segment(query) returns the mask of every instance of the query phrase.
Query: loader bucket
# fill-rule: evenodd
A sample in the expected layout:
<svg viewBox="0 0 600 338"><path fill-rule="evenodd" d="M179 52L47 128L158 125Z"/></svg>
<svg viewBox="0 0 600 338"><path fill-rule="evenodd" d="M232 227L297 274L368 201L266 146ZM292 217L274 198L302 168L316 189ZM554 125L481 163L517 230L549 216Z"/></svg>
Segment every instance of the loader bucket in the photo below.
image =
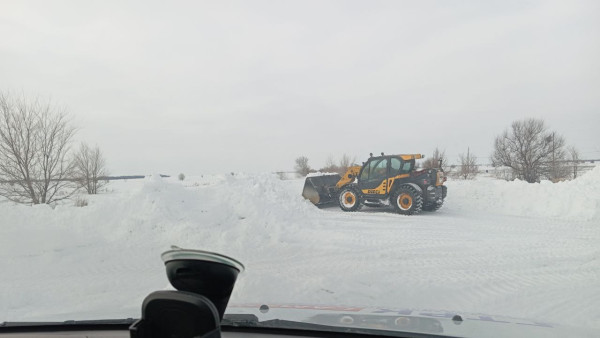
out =
<svg viewBox="0 0 600 338"><path fill-rule="evenodd" d="M335 202L335 188L337 183L342 177L338 174L330 174L332 175L310 176L306 178L302 196L306 199L310 200L315 205L319 206Z"/></svg>

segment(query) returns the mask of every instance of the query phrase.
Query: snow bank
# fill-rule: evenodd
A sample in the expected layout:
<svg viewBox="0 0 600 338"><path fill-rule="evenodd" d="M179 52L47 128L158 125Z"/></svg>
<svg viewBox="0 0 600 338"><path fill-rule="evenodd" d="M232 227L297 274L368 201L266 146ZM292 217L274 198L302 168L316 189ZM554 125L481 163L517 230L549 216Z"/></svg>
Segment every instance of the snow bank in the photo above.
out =
<svg viewBox="0 0 600 338"><path fill-rule="evenodd" d="M600 166L574 180L556 183L545 181L532 184L517 180L509 182L490 178L480 178L470 181L451 181L447 182L449 189L446 209L457 210L473 209L487 212L518 216L530 216L581 221L600 220Z"/></svg>
<svg viewBox="0 0 600 338"><path fill-rule="evenodd" d="M408 217L384 210L367 208L361 213L344 213L339 208L319 209L301 197L304 179L282 180L275 174L230 174L187 177L185 181L154 175L145 179L110 182L107 194L86 197L90 206L76 208L71 202L53 208L43 205L31 207L0 202L0 321L87 319L138 317L143 299L149 292L169 287L159 255L172 245L214 251L235 257L247 265L232 294L232 303L301 303L363 305L439 309L505 315L595 327L600 324L600 285L596 283L600 268L598 213L598 186L600 171L596 170L572 182L531 184L484 179L449 182L448 202L440 211ZM535 217L516 218L502 214ZM571 219L582 221L572 227Z"/></svg>
<svg viewBox="0 0 600 338"><path fill-rule="evenodd" d="M215 251L248 261L255 261L267 256L282 252L276 248L284 247L295 252L312 246L300 244L297 236L305 222L318 222L321 211L301 197L297 187L289 188L295 181L283 181L273 174L256 175L226 174L190 178L183 182L154 175L138 180L116 181L107 186L111 193L83 197L90 201L87 207L76 207L70 202L52 208L46 205L28 206L0 203L0 269L4 277L0 277L0 320L112 318L136 316L144 296L149 290L169 287L159 255L173 245ZM85 304L79 301L84 298L88 300Z"/></svg>

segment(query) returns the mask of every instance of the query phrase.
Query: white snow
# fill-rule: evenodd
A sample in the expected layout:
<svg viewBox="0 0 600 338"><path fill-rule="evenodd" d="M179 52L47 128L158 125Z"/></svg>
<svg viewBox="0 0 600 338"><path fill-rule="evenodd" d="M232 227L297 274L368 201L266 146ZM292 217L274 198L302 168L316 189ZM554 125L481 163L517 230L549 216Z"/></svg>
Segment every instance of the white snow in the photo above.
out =
<svg viewBox="0 0 600 338"><path fill-rule="evenodd" d="M307 178L311 177L326 176L339 175L338 173L324 172L313 172L315 173L310 173L306 175Z"/></svg>
<svg viewBox="0 0 600 338"><path fill-rule="evenodd" d="M0 202L0 321L21 321L139 317L142 299L152 291L169 287L159 255L172 245L220 252L242 261L246 267L235 288L231 303L304 303L432 309L511 316L600 329L600 167L571 182L530 184L481 178L473 181L450 181L447 202L440 211L407 217L383 210L367 208L360 213L345 213L336 208L318 209L300 196L304 180L280 180L276 174L255 175L235 174L195 177L187 177L184 182L155 176L146 179L111 182L108 193L87 197L90 206L80 208L67 203L53 209L45 205L30 207Z"/></svg>
<svg viewBox="0 0 600 338"><path fill-rule="evenodd" d="M508 182L487 177L482 177L475 180L465 181L451 181L447 184L454 193L449 197L455 201L466 201L454 207L459 210L474 209L487 212L518 216L531 216L562 219L571 221L582 220L592 220L600 222L600 167L599 166L575 180L556 183L554 184L548 181L532 184L517 180Z"/></svg>

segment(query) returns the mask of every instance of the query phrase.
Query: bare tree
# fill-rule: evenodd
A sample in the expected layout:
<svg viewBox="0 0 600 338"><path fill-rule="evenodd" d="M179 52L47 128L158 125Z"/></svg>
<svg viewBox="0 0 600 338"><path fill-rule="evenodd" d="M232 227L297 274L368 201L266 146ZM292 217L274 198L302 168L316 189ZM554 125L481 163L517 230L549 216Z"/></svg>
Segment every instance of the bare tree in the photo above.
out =
<svg viewBox="0 0 600 338"><path fill-rule="evenodd" d="M299 156L301 157L296 158L295 163L296 163L295 167L295 171L300 175L302 176L306 176L308 174L312 171L311 167L308 164L308 158L305 156Z"/></svg>
<svg viewBox="0 0 600 338"><path fill-rule="evenodd" d="M74 173L75 180L79 187L83 188L88 194L97 194L100 189L108 183L107 179L108 173L106 169L106 162L98 146L91 148L83 142L80 146L79 150L74 157L74 164L75 168Z"/></svg>
<svg viewBox="0 0 600 338"><path fill-rule="evenodd" d="M477 161L477 157L470 153L470 148L468 148L467 154L459 154L460 165L459 174L463 179L469 179L473 178L477 175L478 171Z"/></svg>
<svg viewBox="0 0 600 338"><path fill-rule="evenodd" d="M550 155L546 165L546 169L544 173L545 177L553 182L560 181L566 179L570 176L570 168L567 162L567 153L565 149L566 140L555 132L551 132L546 141L550 144Z"/></svg>
<svg viewBox="0 0 600 338"><path fill-rule="evenodd" d="M579 166L580 156L578 151L575 147L571 146L568 148L569 158L572 168L573 179L577 178L579 169Z"/></svg>
<svg viewBox="0 0 600 338"><path fill-rule="evenodd" d="M513 122L510 129L505 130L502 134L496 137L494 144L494 151L492 155L492 163L496 166L506 166L512 169L517 178L526 180L528 182L538 182L542 177L546 177L554 181L561 179L564 174L562 167L562 163L564 163L564 148L565 142L563 137L555 133L548 131L543 120L537 119L527 119Z"/></svg>
<svg viewBox="0 0 600 338"><path fill-rule="evenodd" d="M352 158L348 155L344 153L339 160L340 161L336 163L332 155L327 158L325 167L321 168L320 171L325 172L334 172L342 175L345 173L355 160L355 158Z"/></svg>
<svg viewBox="0 0 600 338"><path fill-rule="evenodd" d="M337 172L339 169L332 155L329 155L326 160L325 165L323 168L319 169L319 171L324 172Z"/></svg>
<svg viewBox="0 0 600 338"><path fill-rule="evenodd" d="M75 190L70 179L74 168L69 158L70 145L75 129L69 125L67 116L65 112L47 103L42 103L37 99L29 100L24 97L15 98L0 92L0 195L11 201L19 203L47 204L68 198Z"/></svg>
<svg viewBox="0 0 600 338"><path fill-rule="evenodd" d="M447 172L448 167L448 164L447 159L445 154L445 150L441 151L436 147L431 157L424 159L426 160L422 162L422 167L425 169L433 169L440 168Z"/></svg>
<svg viewBox="0 0 600 338"><path fill-rule="evenodd" d="M350 157L348 154L344 153L340 159L339 162L339 167L345 172L355 161L356 163L356 158L354 157Z"/></svg>

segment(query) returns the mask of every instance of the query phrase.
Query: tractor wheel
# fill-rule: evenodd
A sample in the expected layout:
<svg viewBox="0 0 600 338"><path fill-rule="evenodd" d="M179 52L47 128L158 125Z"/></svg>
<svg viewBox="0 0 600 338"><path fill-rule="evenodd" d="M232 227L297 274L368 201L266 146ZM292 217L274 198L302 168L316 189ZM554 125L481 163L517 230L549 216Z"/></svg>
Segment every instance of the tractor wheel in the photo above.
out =
<svg viewBox="0 0 600 338"><path fill-rule="evenodd" d="M361 207L360 197L356 189L352 187L346 187L340 191L339 198L339 202L340 208L344 211L356 211Z"/></svg>
<svg viewBox="0 0 600 338"><path fill-rule="evenodd" d="M426 211L436 211L442 207L444 201L447 194L447 188L446 186L442 186L442 199L441 203L431 202L424 203L422 209Z"/></svg>
<svg viewBox="0 0 600 338"><path fill-rule="evenodd" d="M422 207L422 210L429 211L436 211L441 208L443 204L443 200L442 199L442 203L438 203L434 202L433 203L429 202L430 203L424 203Z"/></svg>
<svg viewBox="0 0 600 338"><path fill-rule="evenodd" d="M391 194L390 202L394 207L398 213L408 215L418 214L421 211L423 203L422 196L416 190L416 189L409 185L403 185Z"/></svg>

